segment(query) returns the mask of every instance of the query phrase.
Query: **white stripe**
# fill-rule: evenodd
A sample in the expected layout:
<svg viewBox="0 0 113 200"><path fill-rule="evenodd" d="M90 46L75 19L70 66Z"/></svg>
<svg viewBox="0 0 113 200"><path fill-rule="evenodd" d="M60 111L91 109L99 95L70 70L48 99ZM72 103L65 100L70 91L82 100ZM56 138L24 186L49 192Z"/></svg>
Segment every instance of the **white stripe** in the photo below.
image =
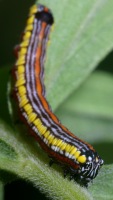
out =
<svg viewBox="0 0 113 200"><path fill-rule="evenodd" d="M30 44L28 49L27 56L26 71L27 85L26 85L29 98L32 103L32 105L35 111L40 115L41 119L46 125L48 127L50 127L53 134L54 135L61 138L63 141L64 139L66 143L70 143L75 146L79 149L81 148L85 148L87 150L89 149L86 144L83 143L79 141L79 142L75 139L77 138L71 138L73 137L69 135L65 132L55 123L54 122L49 116L47 112L45 112L45 110L37 97L38 97L36 91L35 81L34 72L35 55L38 44L38 38L37 36L34 43L34 38L36 34L35 33L39 31L41 28L41 22L39 23L38 21L38 28L37 25L37 21L35 18L33 33L32 31L32 36L30 42ZM33 100L33 96L35 97L37 101L41 108L41 110L39 109L37 105ZM45 55L44 55L41 60L41 67L43 67L44 59ZM33 89L32 93L31 91L30 86L30 81L32 81ZM41 117L42 112L46 115L47 119ZM51 124L57 126L57 129L51 127ZM32 60L31 62L31 66L29 66L30 59L30 54L31 56ZM44 47L46 46L47 39L45 42ZM32 44L34 45L33 47L33 51L31 48ZM47 26L48 30L50 27L51 26ZM29 73L30 71L31 69L31 74ZM59 135L62 134L64 135ZM38 37L38 34L37 35ZM82 149L81 150L82 152Z"/></svg>

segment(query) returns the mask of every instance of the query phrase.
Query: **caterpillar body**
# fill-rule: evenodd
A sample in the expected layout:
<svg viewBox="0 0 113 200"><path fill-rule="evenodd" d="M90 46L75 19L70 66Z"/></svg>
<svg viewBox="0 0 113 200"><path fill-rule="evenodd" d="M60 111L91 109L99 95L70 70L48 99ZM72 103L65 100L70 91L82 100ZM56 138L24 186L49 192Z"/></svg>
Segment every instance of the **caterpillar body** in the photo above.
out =
<svg viewBox="0 0 113 200"><path fill-rule="evenodd" d="M17 60L12 70L14 86L13 87L13 96L16 101L21 117L22 121L28 126L30 131L36 138L40 145L49 156L53 162L57 162L64 167L65 174L68 172L72 178L83 186L87 186L89 182L95 178L100 168L103 164L103 161L91 145L83 141L70 132L67 128L62 125L58 119L51 110L51 109L45 97L45 91L43 77L45 57L46 50L47 44L52 26L54 22L53 16L50 10L46 7L42 5L33 5L30 10L29 15L22 40L19 47Z"/></svg>

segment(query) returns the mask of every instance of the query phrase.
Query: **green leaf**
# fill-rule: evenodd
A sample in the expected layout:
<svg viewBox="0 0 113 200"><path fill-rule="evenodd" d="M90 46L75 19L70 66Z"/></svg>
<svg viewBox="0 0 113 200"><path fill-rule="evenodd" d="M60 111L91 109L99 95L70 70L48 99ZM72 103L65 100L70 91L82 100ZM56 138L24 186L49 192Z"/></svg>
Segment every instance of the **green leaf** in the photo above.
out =
<svg viewBox="0 0 113 200"><path fill-rule="evenodd" d="M91 188L90 186L89 190L92 194L94 198L94 199L103 200L112 200L113 198L113 165L108 165L104 166L98 176L95 180L93 185L91 185Z"/></svg>
<svg viewBox="0 0 113 200"><path fill-rule="evenodd" d="M80 88L69 97L65 102L65 103L60 106L56 112L56 115L61 119L62 123L66 125L70 130L83 139L90 142L100 142L104 141L109 142L113 141L113 88L113 76L102 72L95 72L90 76L84 84L82 84Z"/></svg>
<svg viewBox="0 0 113 200"><path fill-rule="evenodd" d="M6 143L6 142L1 139L0 140L0 157L2 154L4 158L4 156L11 158L11 159L15 159L16 158L16 154L13 148ZM2 131L2 130L1 129L1 131Z"/></svg>
<svg viewBox="0 0 113 200"><path fill-rule="evenodd" d="M43 153L38 146L32 144L33 140L32 142L31 138L29 142L28 137L28 136L23 135L25 136L19 135L15 130L15 133L9 129L7 125L6 124L5 126L3 122L0 125L0 139L5 142L6 141L7 141L7 152L9 151L10 156L9 157L8 153L4 153L4 149L0 154L0 169L8 171L13 173L23 179L29 180L31 182L44 193L52 199L75 200L73 199L80 200L91 200L92 198L89 194L87 190L81 187L72 181L67 180L69 179L64 179L61 172L58 172L58 169L56 169L50 168L48 164L46 164L48 159L47 158ZM8 147L12 146L12 149L8 148ZM15 153L16 151L15 156L14 155L14 151Z"/></svg>
<svg viewBox="0 0 113 200"><path fill-rule="evenodd" d="M0 108L3 108L1 109L0 110L0 117L3 121L4 119L6 123L7 122L11 124L11 121L8 109L8 105L7 94L7 86L9 79L11 75L10 70L11 72L11 66L5 66L1 68L0 69L0 83L1 81L0 88Z"/></svg>
<svg viewBox="0 0 113 200"><path fill-rule="evenodd" d="M45 75L46 79L45 81L47 94L47 98L51 105L54 110L66 97L67 97L81 84L103 58L113 47L112 39L113 35L113 28L112 24L113 20L113 1L103 0L84 0L86 1L78 0L71 0L71 2L64 0L60 1L60 0L49 1L51 0L42 0L37 2L43 4L51 9L54 17L55 25L54 30L51 35L51 44L49 48L47 53L48 57L46 64L46 73Z"/></svg>

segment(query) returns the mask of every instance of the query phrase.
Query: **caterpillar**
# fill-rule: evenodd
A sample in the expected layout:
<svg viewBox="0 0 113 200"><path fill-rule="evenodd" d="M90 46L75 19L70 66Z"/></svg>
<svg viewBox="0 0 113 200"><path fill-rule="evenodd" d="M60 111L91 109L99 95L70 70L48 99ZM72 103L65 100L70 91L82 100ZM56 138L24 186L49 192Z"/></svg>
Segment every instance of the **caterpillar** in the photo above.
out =
<svg viewBox="0 0 113 200"><path fill-rule="evenodd" d="M31 134L35 136L36 139L42 148L48 155L51 159L50 160L50 165L55 162L61 165L64 170L64 175L66 176L68 172L71 179L73 179L81 185L87 187L89 183L95 178L98 172L104 161L100 157L92 146L86 142L80 139L73 134L64 126L61 123L52 111L45 97L45 89L43 77L44 71L45 55L51 29L54 23L54 19L52 14L50 10L46 7L40 4L36 4L31 7L21 43L20 43L18 51L18 57L16 62L12 70L13 84L12 95L17 105L19 112L21 116L21 120L27 125Z"/></svg>

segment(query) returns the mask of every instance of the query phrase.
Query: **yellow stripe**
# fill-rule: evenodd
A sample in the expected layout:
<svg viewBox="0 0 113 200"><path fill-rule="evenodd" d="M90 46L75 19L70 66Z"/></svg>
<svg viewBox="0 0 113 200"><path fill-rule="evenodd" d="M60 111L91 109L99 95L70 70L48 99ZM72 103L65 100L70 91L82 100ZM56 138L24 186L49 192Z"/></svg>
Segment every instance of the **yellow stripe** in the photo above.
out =
<svg viewBox="0 0 113 200"><path fill-rule="evenodd" d="M59 148L62 150L64 150L67 144L63 142L62 143Z"/></svg>
<svg viewBox="0 0 113 200"><path fill-rule="evenodd" d="M48 141L49 134L50 136L50 131L47 131L44 135L44 136ZM45 126L46 130L48 129L46 128Z"/></svg>
<svg viewBox="0 0 113 200"><path fill-rule="evenodd" d="M27 114L28 115L33 111L32 107L30 103L28 103L23 107L25 111Z"/></svg>
<svg viewBox="0 0 113 200"><path fill-rule="evenodd" d="M58 147L61 145L62 141L61 139L58 139L57 146Z"/></svg>
<svg viewBox="0 0 113 200"><path fill-rule="evenodd" d="M71 146L72 145L68 144L67 145L65 149L66 152L70 152Z"/></svg>
<svg viewBox="0 0 113 200"><path fill-rule="evenodd" d="M26 40L30 38L31 36L31 32L30 31L26 31L23 37L23 40Z"/></svg>
<svg viewBox="0 0 113 200"><path fill-rule="evenodd" d="M37 115L36 113L32 112L28 115L27 114L28 118L28 121L31 123L36 119Z"/></svg>
<svg viewBox="0 0 113 200"><path fill-rule="evenodd" d="M30 9L29 15L35 14L38 10L36 5L33 5Z"/></svg>
<svg viewBox="0 0 113 200"><path fill-rule="evenodd" d="M80 151L76 151L74 155L74 156L76 160L79 156L81 152Z"/></svg>
<svg viewBox="0 0 113 200"><path fill-rule="evenodd" d="M17 59L16 65L21 65L25 64L25 56L19 56L18 61Z"/></svg>
<svg viewBox="0 0 113 200"><path fill-rule="evenodd" d="M30 24L26 26L25 31L32 31L33 29L33 24Z"/></svg>
<svg viewBox="0 0 113 200"><path fill-rule="evenodd" d="M29 44L29 40L27 40L23 41L20 45L20 47L27 47Z"/></svg>
<svg viewBox="0 0 113 200"><path fill-rule="evenodd" d="M27 21L27 25L32 24L33 24L33 23L35 16L33 15L29 17Z"/></svg>
<svg viewBox="0 0 113 200"><path fill-rule="evenodd" d="M41 121L38 117L37 120L36 118L34 122L33 122L36 127L38 127L41 123Z"/></svg>
<svg viewBox="0 0 113 200"><path fill-rule="evenodd" d="M57 147L57 140L58 142L57 138L54 138L53 142L52 140L52 145L56 145Z"/></svg>
<svg viewBox="0 0 113 200"><path fill-rule="evenodd" d="M75 153L77 150L76 146L70 153L71 155L75 154Z"/></svg>
<svg viewBox="0 0 113 200"><path fill-rule="evenodd" d="M51 133L48 138L48 143L51 144L54 138L55 138Z"/></svg>
<svg viewBox="0 0 113 200"><path fill-rule="evenodd" d="M20 96L27 94L26 93L26 87L24 86L19 86L18 88L18 92Z"/></svg>
<svg viewBox="0 0 113 200"><path fill-rule="evenodd" d="M25 71L25 66L23 65L21 65L17 67L17 73L20 74L24 73Z"/></svg>
<svg viewBox="0 0 113 200"><path fill-rule="evenodd" d="M25 84L25 79L21 78L19 78L16 82L15 86L18 87L24 84Z"/></svg>
<svg viewBox="0 0 113 200"><path fill-rule="evenodd" d="M79 163L85 163L86 161L86 156L84 155L82 155L78 157L77 160Z"/></svg>
<svg viewBox="0 0 113 200"><path fill-rule="evenodd" d="M22 96L22 98L20 100L19 106L22 107L29 102L28 101L28 100L26 95Z"/></svg>

